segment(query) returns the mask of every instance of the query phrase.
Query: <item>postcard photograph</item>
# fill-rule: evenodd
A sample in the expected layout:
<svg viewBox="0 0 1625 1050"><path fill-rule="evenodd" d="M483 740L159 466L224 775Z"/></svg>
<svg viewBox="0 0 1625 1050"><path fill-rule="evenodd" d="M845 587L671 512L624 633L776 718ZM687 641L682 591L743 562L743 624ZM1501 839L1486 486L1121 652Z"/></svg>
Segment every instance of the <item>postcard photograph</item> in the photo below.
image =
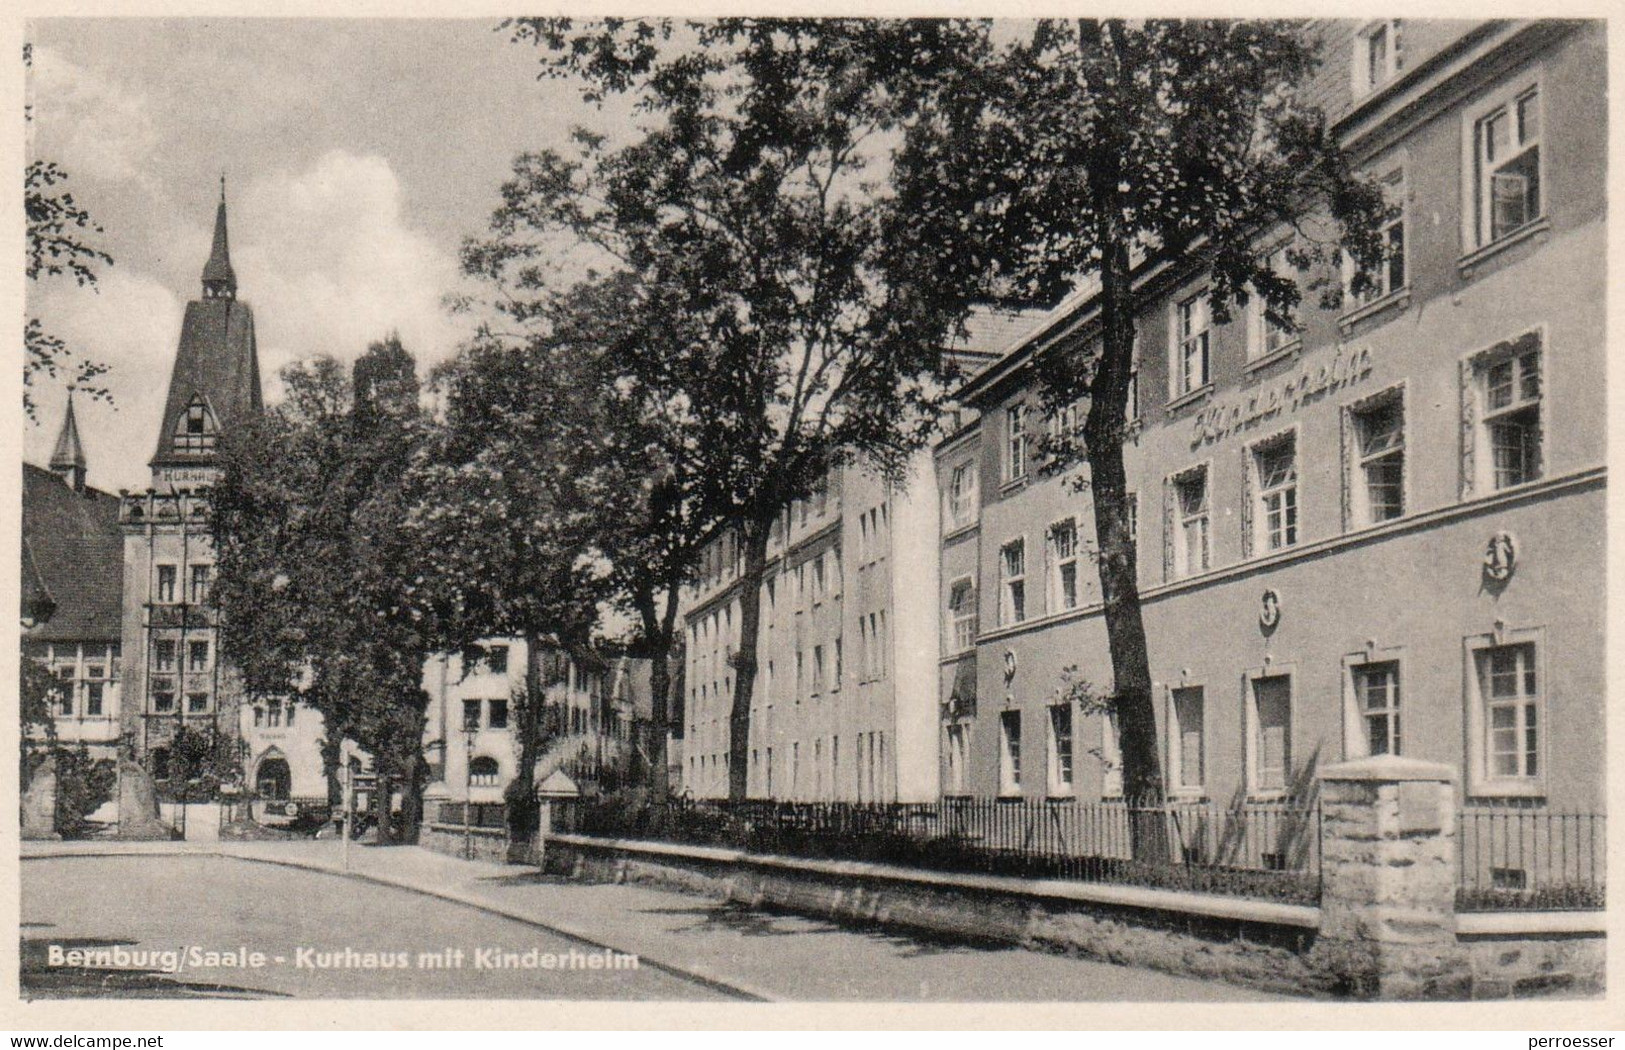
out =
<svg viewBox="0 0 1625 1050"><path fill-rule="evenodd" d="M1532 18L33 18L24 23L25 357L21 392L19 997L24 1000L473 1000L653 1003L1251 1003L1257 1011L1367 1003L1594 1002L1605 993L1609 28L1603 20Z"/></svg>

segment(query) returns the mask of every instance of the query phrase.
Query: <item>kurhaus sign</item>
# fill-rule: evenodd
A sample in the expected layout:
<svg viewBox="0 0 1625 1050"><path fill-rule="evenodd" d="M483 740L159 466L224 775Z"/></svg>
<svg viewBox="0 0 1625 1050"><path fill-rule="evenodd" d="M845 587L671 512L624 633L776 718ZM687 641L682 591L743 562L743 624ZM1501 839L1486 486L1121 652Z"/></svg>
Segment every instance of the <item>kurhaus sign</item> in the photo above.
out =
<svg viewBox="0 0 1625 1050"><path fill-rule="evenodd" d="M219 479L220 471L218 467L159 467L155 474L155 481L168 486L179 487L214 484Z"/></svg>
<svg viewBox="0 0 1625 1050"><path fill-rule="evenodd" d="M1370 346L1339 347L1333 359L1315 366L1303 363L1296 372L1251 393L1243 399L1211 405L1197 413L1193 421L1193 446L1214 442L1286 412L1292 412L1333 392L1356 383L1369 375L1372 366Z"/></svg>

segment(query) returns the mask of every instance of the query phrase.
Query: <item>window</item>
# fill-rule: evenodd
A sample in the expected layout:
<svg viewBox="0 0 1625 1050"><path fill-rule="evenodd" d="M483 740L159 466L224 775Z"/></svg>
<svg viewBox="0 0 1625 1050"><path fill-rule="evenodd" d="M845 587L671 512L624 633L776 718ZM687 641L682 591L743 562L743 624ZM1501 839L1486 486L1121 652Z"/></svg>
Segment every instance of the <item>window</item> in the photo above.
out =
<svg viewBox="0 0 1625 1050"><path fill-rule="evenodd" d="M1297 339L1296 327L1279 325L1266 315L1266 306L1263 296L1255 293L1251 299L1248 314L1248 336L1247 357L1249 361L1261 359L1283 349ZM1281 247L1269 253L1265 260L1265 266L1275 276L1291 279L1293 267L1287 257L1287 248Z"/></svg>
<svg viewBox="0 0 1625 1050"><path fill-rule="evenodd" d="M812 574L813 582L813 601L814 605L820 604L827 594L827 579L825 557L821 552L812 562L813 570Z"/></svg>
<svg viewBox="0 0 1625 1050"><path fill-rule="evenodd" d="M273 728L280 728L282 724L283 705L280 700L273 700L268 703L267 718L267 726Z"/></svg>
<svg viewBox="0 0 1625 1050"><path fill-rule="evenodd" d="M489 727L495 729L504 729L508 727L509 710L508 701L504 699L493 699L488 702L489 715L488 722Z"/></svg>
<svg viewBox="0 0 1625 1050"><path fill-rule="evenodd" d="M104 692L105 684L100 681L91 681L86 684L86 698L84 714L91 717L104 715Z"/></svg>
<svg viewBox="0 0 1625 1050"><path fill-rule="evenodd" d="M965 789L965 773L967 758L967 737L968 727L960 722L946 726L946 764L945 793L952 795L964 794Z"/></svg>
<svg viewBox="0 0 1625 1050"><path fill-rule="evenodd" d="M1395 77L1403 68L1401 21L1396 19L1376 22L1363 30L1356 36L1354 52L1354 84L1356 96L1366 94Z"/></svg>
<svg viewBox="0 0 1625 1050"><path fill-rule="evenodd" d="M487 648L484 661L487 667L492 673L505 674L508 669L508 662L509 650L507 645L494 645Z"/></svg>
<svg viewBox="0 0 1625 1050"><path fill-rule="evenodd" d="M975 523L978 515L978 470L975 462L965 462L954 467L951 472L947 498L948 502L946 516L947 530L951 531Z"/></svg>
<svg viewBox="0 0 1625 1050"><path fill-rule="evenodd" d="M1176 398L1195 392L1209 384L1209 309L1205 291L1176 303L1174 309L1173 386L1172 396Z"/></svg>
<svg viewBox="0 0 1625 1050"><path fill-rule="evenodd" d="M1484 705L1486 772L1491 779L1533 779L1540 776L1540 696L1536 662L1536 646L1532 643L1495 646L1480 650L1477 654L1479 692Z"/></svg>
<svg viewBox="0 0 1625 1050"><path fill-rule="evenodd" d="M265 714L264 709L257 705L253 707L253 727L258 728L263 726Z"/></svg>
<svg viewBox="0 0 1625 1050"><path fill-rule="evenodd" d="M74 713L74 700L73 695L74 687L71 683L57 690L55 694L57 701L57 715L61 717L71 717Z"/></svg>
<svg viewBox="0 0 1625 1050"><path fill-rule="evenodd" d="M175 565L157 565L157 601L164 603L173 603L176 599L177 570Z"/></svg>
<svg viewBox="0 0 1625 1050"><path fill-rule="evenodd" d="M295 702L291 700L287 703L286 712L286 724L291 728L294 724L297 707Z"/></svg>
<svg viewBox="0 0 1625 1050"><path fill-rule="evenodd" d="M1173 568L1175 577L1184 577L1207 571L1210 566L1210 539L1209 535L1210 513L1207 480L1207 468L1203 466L1180 476L1174 480L1175 526Z"/></svg>
<svg viewBox="0 0 1625 1050"><path fill-rule="evenodd" d="M1354 691L1362 732L1361 739L1367 755L1401 754L1400 715L1400 686L1399 665L1396 660L1355 666L1352 670Z"/></svg>
<svg viewBox="0 0 1625 1050"><path fill-rule="evenodd" d="M1121 798L1124 793L1122 762L1117 714L1114 710L1103 712L1101 720L1101 738L1100 757L1102 768L1102 798Z"/></svg>
<svg viewBox="0 0 1625 1050"><path fill-rule="evenodd" d="M191 672L199 672L206 671L208 667L209 651L209 643L205 641L190 641L187 648L188 658L187 670Z"/></svg>
<svg viewBox="0 0 1625 1050"><path fill-rule="evenodd" d="M1282 793L1287 789L1291 758L1291 678L1285 674L1251 678L1251 702L1248 713L1250 723L1248 765L1252 791L1265 793Z"/></svg>
<svg viewBox="0 0 1625 1050"><path fill-rule="evenodd" d="M1199 792L1205 783L1204 724L1204 695L1201 686L1178 688L1172 691L1170 742L1170 781L1177 791Z"/></svg>
<svg viewBox="0 0 1625 1050"><path fill-rule="evenodd" d="M500 774L499 762L495 758L488 756L476 756L471 761L469 767L469 785L487 787L498 785Z"/></svg>
<svg viewBox="0 0 1625 1050"><path fill-rule="evenodd" d="M796 652L796 685L797 703L804 690L805 682L805 663L803 650L798 649Z"/></svg>
<svg viewBox="0 0 1625 1050"><path fill-rule="evenodd" d="M834 641L834 662L831 690L837 691L841 688L844 668L843 640L841 636L837 636Z"/></svg>
<svg viewBox="0 0 1625 1050"><path fill-rule="evenodd" d="M1134 492L1125 492L1126 513L1128 520L1129 543L1138 551L1138 511L1139 507L1138 494Z"/></svg>
<svg viewBox="0 0 1625 1050"><path fill-rule="evenodd" d="M177 422L174 438L174 446L177 451L196 452L208 451L215 447L216 428L211 414L201 399L194 399L187 407Z"/></svg>
<svg viewBox="0 0 1625 1050"><path fill-rule="evenodd" d="M1004 796L1020 795L1021 751L1021 715L1019 711L1008 710L1000 713L999 719L1000 733L1000 794Z"/></svg>
<svg viewBox="0 0 1625 1050"><path fill-rule="evenodd" d="M192 604L205 604L209 600L212 566L205 564L195 564L190 567L190 590L189 599Z"/></svg>
<svg viewBox="0 0 1625 1050"><path fill-rule="evenodd" d="M472 732L478 730L480 726L480 701L476 699L465 699L462 703L462 727L464 732Z"/></svg>
<svg viewBox="0 0 1625 1050"><path fill-rule="evenodd" d="M1499 490L1537 480L1542 475L1542 437L1541 414L1542 381L1539 336L1531 335L1519 340L1512 353L1503 353L1487 359L1478 369L1483 415L1482 436L1488 444L1491 488Z"/></svg>
<svg viewBox="0 0 1625 1050"><path fill-rule="evenodd" d="M1050 571L1049 611L1055 612L1076 608L1078 601L1077 531L1075 519L1068 519L1051 526L1048 535L1048 556Z"/></svg>
<svg viewBox="0 0 1625 1050"><path fill-rule="evenodd" d="M1403 402L1397 394L1352 409L1350 413L1355 447L1352 451L1354 482L1350 487L1352 518L1356 525L1369 525L1399 518L1405 513L1404 488L1405 447Z"/></svg>
<svg viewBox="0 0 1625 1050"><path fill-rule="evenodd" d="M173 712L175 708L175 697L173 692L165 690L157 690L152 693L153 709L155 713L166 713Z"/></svg>
<svg viewBox="0 0 1625 1050"><path fill-rule="evenodd" d="M1377 232L1384 252L1382 264L1365 272L1371 284L1357 294L1353 288L1356 271L1352 259L1345 257L1344 266L1346 290L1358 304L1370 303L1404 289L1407 285L1406 232L1406 207L1407 185L1404 169L1396 169L1379 181L1388 208Z"/></svg>
<svg viewBox="0 0 1625 1050"><path fill-rule="evenodd" d="M1054 795L1069 794L1072 790L1073 776L1072 706L1068 703L1049 707L1048 746L1049 794Z"/></svg>
<svg viewBox="0 0 1625 1050"><path fill-rule="evenodd" d="M1007 408L1006 414L1007 430L1007 442L1005 466L1006 480L1013 481L1025 477L1027 470L1027 439L1026 426L1027 408L1024 404Z"/></svg>
<svg viewBox="0 0 1625 1050"><path fill-rule="evenodd" d="M1499 100L1472 125L1473 178L1472 211L1475 221L1472 243L1477 246L1488 245L1515 232L1543 216L1540 144L1542 120L1539 85L1533 85L1503 100Z"/></svg>
<svg viewBox="0 0 1625 1050"><path fill-rule="evenodd" d="M194 714L205 713L208 709L208 694L195 692L188 694L187 712Z"/></svg>
<svg viewBox="0 0 1625 1050"><path fill-rule="evenodd" d="M820 645L813 645L813 667L811 689L814 694L822 692L825 684L825 660L824 647Z"/></svg>
<svg viewBox="0 0 1625 1050"><path fill-rule="evenodd" d="M971 578L966 577L956 581L951 585L949 599L949 616L951 627L950 652L964 652L974 647L978 626L978 614L974 584Z"/></svg>
<svg viewBox="0 0 1625 1050"><path fill-rule="evenodd" d="M177 653L177 643L172 640L157 640L154 644L153 656L154 670L161 672L169 672L175 669Z"/></svg>
<svg viewBox="0 0 1625 1050"><path fill-rule="evenodd" d="M1295 439L1290 436L1255 448L1253 452L1254 468L1258 486L1257 526L1261 549L1272 552L1298 543L1298 514Z"/></svg>
<svg viewBox="0 0 1625 1050"><path fill-rule="evenodd" d="M1004 545L1000 552L1001 588L999 619L1001 625L1020 623L1026 618L1025 599L1025 551L1023 539L1018 539Z"/></svg>

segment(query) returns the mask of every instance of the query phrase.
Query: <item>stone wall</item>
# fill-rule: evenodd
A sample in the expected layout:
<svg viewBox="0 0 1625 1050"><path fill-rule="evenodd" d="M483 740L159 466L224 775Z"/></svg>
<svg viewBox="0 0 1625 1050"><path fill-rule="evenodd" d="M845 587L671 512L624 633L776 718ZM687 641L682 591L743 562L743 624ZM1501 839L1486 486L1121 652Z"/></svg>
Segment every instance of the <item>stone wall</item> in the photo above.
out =
<svg viewBox="0 0 1625 1050"><path fill-rule="evenodd" d="M820 862L745 855L734 851L593 840L568 834L548 841L545 860L548 872L590 881L645 884L760 908L777 909L839 922L931 933L975 942L1011 944L1225 981L1282 993L1331 994L1341 990L1337 976L1314 969L1315 909L1118 886L1096 886L934 872L914 872L855 862Z"/></svg>
<svg viewBox="0 0 1625 1050"><path fill-rule="evenodd" d="M504 829L478 828L468 829L467 833L462 825L431 823L422 824L418 844L430 850L452 856L503 864L508 858L508 846Z"/></svg>

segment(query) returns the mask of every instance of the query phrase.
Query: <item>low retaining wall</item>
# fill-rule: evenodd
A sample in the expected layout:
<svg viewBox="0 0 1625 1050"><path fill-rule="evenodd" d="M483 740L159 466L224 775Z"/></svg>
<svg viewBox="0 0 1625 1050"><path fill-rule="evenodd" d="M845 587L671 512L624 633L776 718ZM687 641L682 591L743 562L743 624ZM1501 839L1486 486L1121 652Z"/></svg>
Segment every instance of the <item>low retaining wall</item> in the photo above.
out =
<svg viewBox="0 0 1625 1050"><path fill-rule="evenodd" d="M1108 961L1233 982L1271 991L1302 994L1344 992L1340 976L1319 963L1315 954L1318 908L1138 888L923 871L863 863L752 855L732 850L556 835L547 840L545 866L549 872L590 880L650 884L756 907L772 908L826 918L1077 954Z"/></svg>
<svg viewBox="0 0 1625 1050"><path fill-rule="evenodd" d="M461 825L445 824L430 822L420 826L419 845L436 852L462 858L501 863L508 859L507 835L504 829L475 827L466 829Z"/></svg>
<svg viewBox="0 0 1625 1050"><path fill-rule="evenodd" d="M738 850L555 834L548 837L542 866L551 873L592 881L647 884L741 904L872 926L876 925L1066 953L1290 994L1374 997L1385 994L1367 953L1339 938L1321 937L1323 914L1319 908L1135 887L938 872L849 861L830 861L748 854ZM1470 913L1458 916L1454 944L1433 963L1439 973L1421 994L1434 998L1492 998L1538 993L1599 994L1603 988L1605 946L1603 913ZM514 859L536 864L535 848L516 850ZM457 835L453 852L461 853L460 827Z"/></svg>
<svg viewBox="0 0 1625 1050"><path fill-rule="evenodd" d="M1603 993L1606 958L1606 912L1502 912L1461 914L1457 921L1458 942L1467 953L1473 976L1474 998L1493 998L1559 991L1578 995Z"/></svg>

